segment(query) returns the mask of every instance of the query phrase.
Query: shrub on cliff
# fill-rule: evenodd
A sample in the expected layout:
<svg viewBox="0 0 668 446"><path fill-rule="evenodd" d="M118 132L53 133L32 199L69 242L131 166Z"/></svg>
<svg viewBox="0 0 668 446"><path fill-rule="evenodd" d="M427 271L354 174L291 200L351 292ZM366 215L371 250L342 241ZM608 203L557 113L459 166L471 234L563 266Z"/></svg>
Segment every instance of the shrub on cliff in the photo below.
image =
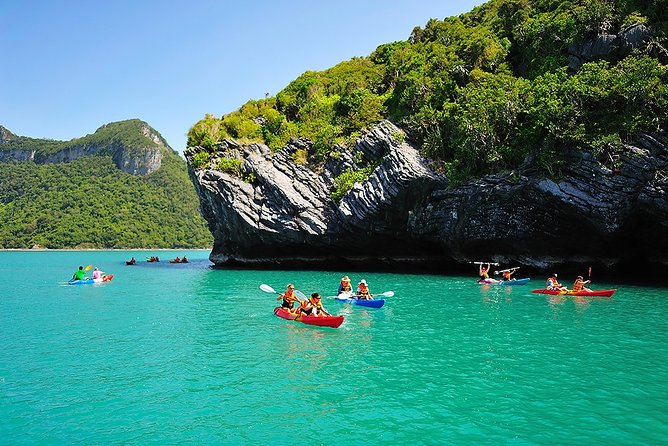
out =
<svg viewBox="0 0 668 446"><path fill-rule="evenodd" d="M282 147L292 136L308 137L314 142L309 162L322 162L335 143L346 145L355 134L385 117L399 124L423 148L423 152L456 179L519 167L529 155L553 173L563 158L564 151L574 148L593 150L600 160L612 165L624 142L640 131L654 130L668 121L668 74L660 59L637 51L618 63L600 62L585 63L575 75L567 75L568 47L603 33L616 33L629 24L643 22L654 32L651 54L666 58L667 21L659 2L587 0L558 1L526 0L492 0L462 16L429 21L424 28L416 27L407 41L381 45L368 58L355 58L324 71L304 73L271 99L248 102L239 110L219 118L207 116L189 131L189 145L211 146L225 137L264 142L274 149Z"/></svg>

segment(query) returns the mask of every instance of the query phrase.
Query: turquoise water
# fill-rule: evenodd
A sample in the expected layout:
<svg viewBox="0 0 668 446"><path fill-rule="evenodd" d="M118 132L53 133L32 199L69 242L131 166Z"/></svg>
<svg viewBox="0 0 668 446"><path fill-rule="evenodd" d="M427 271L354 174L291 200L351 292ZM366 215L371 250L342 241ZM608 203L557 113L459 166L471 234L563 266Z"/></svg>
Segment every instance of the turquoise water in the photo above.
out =
<svg viewBox="0 0 668 446"><path fill-rule="evenodd" d="M478 286L472 277L378 273L211 270L206 251L185 251L192 263L172 266L164 261L185 252L0 252L0 437L3 444L291 444L364 445L388 444L461 445L667 444L668 440L668 290L620 285L613 298L557 298L530 294L543 280L508 289ZM302 291L332 295L344 273L355 281L365 277L373 292L396 291L381 310L367 310L325 299L329 311L347 317L340 329L317 328L277 318L272 312L277 300L257 287L264 282L280 291L290 281ZM112 282L100 285L64 286L78 265L92 264L116 276ZM142 260L156 253L164 262L149 265ZM123 265L133 255L141 262L134 266ZM611 288L612 284L594 282L594 288Z"/></svg>

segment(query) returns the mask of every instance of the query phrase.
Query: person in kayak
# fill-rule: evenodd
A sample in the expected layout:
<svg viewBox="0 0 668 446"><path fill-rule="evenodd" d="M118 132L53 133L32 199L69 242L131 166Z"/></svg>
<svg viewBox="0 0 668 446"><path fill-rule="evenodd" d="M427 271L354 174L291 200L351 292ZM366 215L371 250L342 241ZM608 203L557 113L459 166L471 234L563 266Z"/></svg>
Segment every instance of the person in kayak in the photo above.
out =
<svg viewBox="0 0 668 446"><path fill-rule="evenodd" d="M546 288L547 290L556 291L568 291L568 288L559 283L557 279L557 275L558 274L554 273L551 277L546 280Z"/></svg>
<svg viewBox="0 0 668 446"><path fill-rule="evenodd" d="M285 309L289 312L293 314L297 313L299 311L294 309L294 302L299 300L294 294L294 289L295 289L293 284L288 284L285 292L278 296L277 300L283 300L281 307Z"/></svg>
<svg viewBox="0 0 668 446"><path fill-rule="evenodd" d="M342 293L352 293L352 287L350 282L350 278L346 275L342 277L342 278L339 286L337 295L339 295Z"/></svg>
<svg viewBox="0 0 668 446"><path fill-rule="evenodd" d="M181 258L181 263L188 263L188 261L185 255L184 255L182 259Z"/></svg>
<svg viewBox="0 0 668 446"><path fill-rule="evenodd" d="M86 275L86 271L85 271L83 266L79 266L78 270L73 274L72 280L85 280L87 279Z"/></svg>
<svg viewBox="0 0 668 446"><path fill-rule="evenodd" d="M98 267L95 267L93 272L92 277L95 281L95 279L100 279L104 278L105 273L102 271L100 271Z"/></svg>
<svg viewBox="0 0 668 446"><path fill-rule="evenodd" d="M592 290L588 288L587 288L583 285L590 283L590 280L584 281L582 276L578 276L575 281L573 285L572 290L574 292L584 291L591 292Z"/></svg>
<svg viewBox="0 0 668 446"><path fill-rule="evenodd" d="M510 269L512 270L507 270L502 273L503 280L506 281L512 280L511 278L512 274L517 270L514 269Z"/></svg>
<svg viewBox="0 0 668 446"><path fill-rule="evenodd" d="M362 279L359 283L356 292L356 297L359 299L371 300L373 299L369 291L369 289L367 283L365 279Z"/></svg>
<svg viewBox="0 0 668 446"><path fill-rule="evenodd" d="M479 272L480 280L490 279L489 278L489 272L491 265L489 262L486 267L483 267L483 266L482 262L479 267Z"/></svg>
<svg viewBox="0 0 668 446"><path fill-rule="evenodd" d="M325 310L321 302L321 297L319 293L312 293L310 298L307 300L302 302L299 311L303 314L309 316L314 316L318 317L323 316L331 316L331 314Z"/></svg>

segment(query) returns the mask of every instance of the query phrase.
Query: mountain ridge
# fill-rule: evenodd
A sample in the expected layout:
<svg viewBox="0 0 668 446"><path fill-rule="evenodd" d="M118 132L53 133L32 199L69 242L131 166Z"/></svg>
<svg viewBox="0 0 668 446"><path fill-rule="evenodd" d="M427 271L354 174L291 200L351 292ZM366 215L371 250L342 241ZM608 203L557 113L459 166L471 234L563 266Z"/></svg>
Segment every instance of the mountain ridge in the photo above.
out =
<svg viewBox="0 0 668 446"><path fill-rule="evenodd" d="M211 237L199 212L197 198L187 176L185 161L171 148L157 131L139 119L104 124L92 134L66 141L59 141L18 136L0 126L0 221L0 249L28 249L34 247L54 249L204 248L211 246Z"/></svg>
<svg viewBox="0 0 668 446"><path fill-rule="evenodd" d="M38 164L69 162L82 157L98 154L107 154L111 155L118 168L127 173L134 175L145 175L155 171L160 167L162 157L171 152L176 153L158 132L139 118L103 124L94 133L68 141L64 141L17 136L5 127L0 126L0 162L13 160L20 161L33 161Z"/></svg>

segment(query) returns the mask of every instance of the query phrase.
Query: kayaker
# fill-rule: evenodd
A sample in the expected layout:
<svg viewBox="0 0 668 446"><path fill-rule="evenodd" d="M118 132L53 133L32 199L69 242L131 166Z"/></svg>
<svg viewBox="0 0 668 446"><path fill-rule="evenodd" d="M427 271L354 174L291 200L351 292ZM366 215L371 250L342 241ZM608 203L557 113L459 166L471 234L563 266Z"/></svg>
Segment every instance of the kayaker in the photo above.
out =
<svg viewBox="0 0 668 446"><path fill-rule="evenodd" d="M100 279L104 277L104 272L100 271L98 267L95 267L93 272L92 277L95 281L95 279Z"/></svg>
<svg viewBox="0 0 668 446"><path fill-rule="evenodd" d="M188 261L186 257L187 256L183 256L182 260L181 258L181 263L188 263Z"/></svg>
<svg viewBox="0 0 668 446"><path fill-rule="evenodd" d="M359 283L356 292L356 297L359 299L372 300L372 297L369 291L369 289L367 283L365 279L362 279Z"/></svg>
<svg viewBox="0 0 668 446"><path fill-rule="evenodd" d="M346 275L341 278L341 279L337 295L339 295L342 293L351 293L352 295L352 287L350 282L350 278Z"/></svg>
<svg viewBox="0 0 668 446"><path fill-rule="evenodd" d="M489 272L491 265L489 262L486 267L487 268L483 267L483 266L482 262L479 267L479 271L480 279L481 280L489 279Z"/></svg>
<svg viewBox="0 0 668 446"><path fill-rule="evenodd" d="M134 265L136 262L136 260L133 256L129 261L125 262L130 265Z"/></svg>
<svg viewBox="0 0 668 446"><path fill-rule="evenodd" d="M558 274L554 273L551 277L546 280L546 288L547 290L556 291L566 291L569 289L568 288L559 283L557 279L557 275Z"/></svg>
<svg viewBox="0 0 668 446"><path fill-rule="evenodd" d="M578 276L575 281L573 285L572 290L574 292L584 291L591 292L592 290L585 287L584 285L592 282L589 281L591 280L584 281L582 276Z"/></svg>
<svg viewBox="0 0 668 446"><path fill-rule="evenodd" d="M294 289L295 289L293 284L288 284L285 293L280 294L276 300L283 300L281 307L285 309L289 312L293 314L297 312L294 308L294 302L298 300L294 293Z"/></svg>
<svg viewBox="0 0 668 446"><path fill-rule="evenodd" d="M503 280L507 281L511 280L511 277L512 275L515 271L515 269L510 269L512 270L507 270L502 273Z"/></svg>
<svg viewBox="0 0 668 446"><path fill-rule="evenodd" d="M72 279L75 280L85 280L87 279L85 275L86 275L86 271L85 271L83 266L79 266L78 270L74 273Z"/></svg>
<svg viewBox="0 0 668 446"><path fill-rule="evenodd" d="M302 314L319 317L320 316L331 316L331 314L325 310L321 302L321 297L319 293L312 293L310 298L307 300L302 302L299 309Z"/></svg>

